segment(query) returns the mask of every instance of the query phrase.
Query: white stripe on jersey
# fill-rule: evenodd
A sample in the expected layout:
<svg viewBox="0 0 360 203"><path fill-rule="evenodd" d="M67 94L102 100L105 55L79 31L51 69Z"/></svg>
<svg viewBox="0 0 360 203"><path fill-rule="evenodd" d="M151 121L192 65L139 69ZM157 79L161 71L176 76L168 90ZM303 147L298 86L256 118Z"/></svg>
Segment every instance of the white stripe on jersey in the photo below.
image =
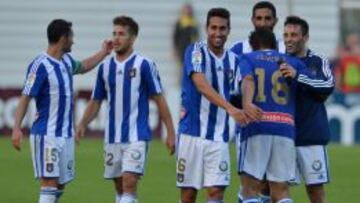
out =
<svg viewBox="0 0 360 203"><path fill-rule="evenodd" d="M202 96L201 95L200 108L200 137L205 139L206 137L208 122L209 118L210 106L211 103L210 102L206 97ZM206 65L205 72L205 76L211 85L212 78L211 69L211 62L209 54L207 50L207 48L205 48L203 53L205 54L205 60Z"/></svg>
<svg viewBox="0 0 360 203"><path fill-rule="evenodd" d="M109 72L110 62L112 60L106 60L103 65L103 79L105 86L107 95L107 99L110 100L111 96L110 89L108 81L109 76ZM105 129L105 134L104 138L105 140L109 140L109 130L108 125L109 127L110 120L109 116L106 116ZM110 102L106 102L107 108L107 115L111 114L110 113L111 105L110 107Z"/></svg>
<svg viewBox="0 0 360 203"><path fill-rule="evenodd" d="M130 110L130 114L129 123L130 123L129 128L129 141L132 142L137 141L138 139L137 135L137 131L138 125L137 126L138 110L138 102L132 102L134 101L138 101L140 95L135 93L139 91L139 89L141 81L141 79L139 80L133 80L131 86L131 99L130 108L134 110ZM137 74L140 74L141 72L141 65L144 60L144 58L138 55L137 55L133 66L136 70Z"/></svg>
<svg viewBox="0 0 360 203"><path fill-rule="evenodd" d="M59 91L59 83L55 73L54 67L50 63L48 60L44 60L43 64L45 65L48 74L49 86L49 94L50 100L49 109L49 113L47 125L47 133L48 135L53 134L51 135L55 136L56 129L58 116L59 96L58 97Z"/></svg>
<svg viewBox="0 0 360 203"><path fill-rule="evenodd" d="M120 141L121 143L121 136L118 136L122 134L121 130L122 130L121 125L123 121L123 103L124 95L123 95L125 87L124 86L125 69L125 65L128 60L133 56L131 54L123 63L119 63L114 56L114 61L116 64L116 72L115 81L113 85L115 85L115 96L114 94L115 100L115 107L114 105L115 111L115 121L109 121L111 122L115 122L114 127L115 125L115 142L119 143ZM105 81L106 81L110 86L108 77ZM111 98L110 95L112 94L109 94L109 99Z"/></svg>

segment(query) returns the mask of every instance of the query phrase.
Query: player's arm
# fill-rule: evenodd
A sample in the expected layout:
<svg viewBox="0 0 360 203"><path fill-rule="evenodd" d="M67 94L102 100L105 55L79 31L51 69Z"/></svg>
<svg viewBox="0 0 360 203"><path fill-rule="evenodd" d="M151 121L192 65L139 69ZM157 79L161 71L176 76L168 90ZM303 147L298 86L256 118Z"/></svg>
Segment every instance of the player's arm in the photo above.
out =
<svg viewBox="0 0 360 203"><path fill-rule="evenodd" d="M85 110L84 114L82 118L78 124L76 128L76 142L79 144L81 138L84 137L84 134L88 125L97 115L101 106L101 101L97 100L90 100Z"/></svg>
<svg viewBox="0 0 360 203"><path fill-rule="evenodd" d="M167 130L167 134L165 142L168 149L171 155L175 152L175 131L171 115L166 101L162 94L156 94L150 97L155 101L155 102L159 111L160 118L165 124Z"/></svg>
<svg viewBox="0 0 360 203"><path fill-rule="evenodd" d="M246 75L243 79L241 87L242 91L242 103L244 110L246 114L251 120L252 121L260 120L262 116L262 111L260 108L253 104L253 100L255 93L255 86L254 79L252 75Z"/></svg>
<svg viewBox="0 0 360 203"><path fill-rule="evenodd" d="M73 73L76 74L83 74L90 71L98 65L105 57L111 53L112 49L112 42L109 40L105 40L102 45L101 49L93 55L81 61L73 61L74 70Z"/></svg>
<svg viewBox="0 0 360 203"><path fill-rule="evenodd" d="M310 91L317 97L326 99L334 90L334 78L330 69L329 64L327 60L323 60L322 63L321 72L320 76L313 76L302 62L298 61L295 67L287 63L282 63L280 66L280 71L285 78L290 78L295 81L301 86Z"/></svg>
<svg viewBox="0 0 360 203"><path fill-rule="evenodd" d="M303 73L300 72L297 79L300 85L309 90L314 99L324 102L333 91L335 87L335 81L334 77L330 68L330 63L327 59L321 58L321 61L315 65L319 66L317 70L318 72L315 77L311 75L307 72Z"/></svg>
<svg viewBox="0 0 360 203"><path fill-rule="evenodd" d="M15 112L15 121L12 133L12 144L15 149L19 151L21 150L21 145L23 134L21 130L21 125L24 117L27 111L31 98L31 97L26 95L22 95L20 98L18 105Z"/></svg>
<svg viewBox="0 0 360 203"><path fill-rule="evenodd" d="M196 87L199 92L203 95L212 103L224 109L228 112L230 116L234 118L238 123L243 124L247 124L248 120L243 111L235 107L228 102L213 89L208 82L204 74L199 72L194 72L191 74L191 78Z"/></svg>

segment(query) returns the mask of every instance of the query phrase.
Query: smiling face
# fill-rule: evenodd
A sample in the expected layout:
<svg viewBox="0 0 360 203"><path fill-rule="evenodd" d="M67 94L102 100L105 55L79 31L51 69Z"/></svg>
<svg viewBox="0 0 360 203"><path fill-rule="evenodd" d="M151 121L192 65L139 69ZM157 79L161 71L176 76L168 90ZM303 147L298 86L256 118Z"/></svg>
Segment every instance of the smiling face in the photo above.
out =
<svg viewBox="0 0 360 203"><path fill-rule="evenodd" d="M261 28L269 29L269 30L273 31L273 29L275 26L277 22L277 19L269 8L259 8L254 11L254 15L252 17L252 22L255 29L257 30Z"/></svg>
<svg viewBox="0 0 360 203"><path fill-rule="evenodd" d="M284 41L286 48L286 52L293 55L300 56L300 57L304 55L305 49L306 44L309 38L308 34L304 35L300 25L292 24L286 24L284 28L284 33L283 35Z"/></svg>
<svg viewBox="0 0 360 203"><path fill-rule="evenodd" d="M207 26L206 30L208 38L207 39L208 45L210 49L215 50L222 50L229 34L230 30L227 19L216 16L212 16L209 20L208 26Z"/></svg>
<svg viewBox="0 0 360 203"><path fill-rule="evenodd" d="M131 50L134 43L136 37L130 34L128 26L116 25L114 25L113 30L113 39L112 37L114 51L118 54L123 54L129 52L129 50Z"/></svg>

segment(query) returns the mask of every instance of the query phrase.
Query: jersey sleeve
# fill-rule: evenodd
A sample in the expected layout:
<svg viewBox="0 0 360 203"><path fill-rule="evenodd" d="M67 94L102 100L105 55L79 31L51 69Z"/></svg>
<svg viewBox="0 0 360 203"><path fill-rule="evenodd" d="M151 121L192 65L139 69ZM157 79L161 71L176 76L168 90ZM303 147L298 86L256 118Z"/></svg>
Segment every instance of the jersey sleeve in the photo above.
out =
<svg viewBox="0 0 360 203"><path fill-rule="evenodd" d="M184 58L184 64L185 74L190 77L192 73L196 72L201 73L203 73L205 69L204 65L205 63L204 57L205 57L203 52L201 49L201 45L198 43L194 43L196 44L189 45L187 49L186 50Z"/></svg>
<svg viewBox="0 0 360 203"><path fill-rule="evenodd" d="M330 64L328 60L326 59L321 59L318 63L310 64L310 66L318 66L316 67L315 67L313 73L310 69L313 67L306 67L306 66L303 62L299 61L298 63L299 69L296 79L299 85L313 92L325 95L330 95L334 89L335 83L333 75L330 68Z"/></svg>
<svg viewBox="0 0 360 203"><path fill-rule="evenodd" d="M81 62L74 59L71 54L66 54L64 55L64 59L65 59L68 64L69 62L72 72L73 75L78 74L82 72L82 66Z"/></svg>
<svg viewBox="0 0 360 203"><path fill-rule="evenodd" d="M240 62L238 58L236 58L235 63L235 75L233 84L231 94L233 95L237 95L241 93L240 88L241 81L242 79L242 75L240 71Z"/></svg>
<svg viewBox="0 0 360 203"><path fill-rule="evenodd" d="M99 101L106 99L107 97L104 78L103 76L104 74L104 66L103 64L99 67L96 79L95 87L94 87L91 98L94 100L101 100Z"/></svg>
<svg viewBox="0 0 360 203"><path fill-rule="evenodd" d="M238 42L234 43L231 47L230 52L231 50L234 54L235 52L235 55L239 56L242 54L242 50L243 44L241 42Z"/></svg>
<svg viewBox="0 0 360 203"><path fill-rule="evenodd" d="M22 94L25 95L29 96L34 97L38 96L44 83L47 78L47 72L45 67L42 63L40 64L32 64L29 66L25 81L25 83L23 89Z"/></svg>
<svg viewBox="0 0 360 203"><path fill-rule="evenodd" d="M239 62L240 74L242 77L243 78L247 76L248 75L249 75L253 76L254 74L253 68L248 58L244 55L240 57Z"/></svg>
<svg viewBox="0 0 360 203"><path fill-rule="evenodd" d="M154 62L150 61L144 60L141 66L141 74L142 80L145 84L147 88L146 88L148 92L150 95L159 94L162 92L162 87L160 78L159 73Z"/></svg>

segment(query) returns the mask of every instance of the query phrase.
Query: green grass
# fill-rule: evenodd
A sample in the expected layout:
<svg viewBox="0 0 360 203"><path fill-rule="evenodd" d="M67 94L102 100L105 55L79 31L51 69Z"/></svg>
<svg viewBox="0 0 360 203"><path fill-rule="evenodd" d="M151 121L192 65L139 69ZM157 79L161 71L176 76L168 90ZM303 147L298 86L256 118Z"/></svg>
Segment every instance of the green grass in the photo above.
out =
<svg viewBox="0 0 360 203"><path fill-rule="evenodd" d="M114 202L114 195L113 182L102 179L103 173L103 152L101 139L85 139L77 149L76 158L76 178L72 183L68 185L61 202L66 203L85 203ZM39 187L38 183L34 180L28 140L24 140L22 152L17 152L12 149L10 139L6 138L0 138L0 202L9 203L37 202ZM175 186L175 159L167 154L164 145L158 141L154 141L150 147L146 170L146 174L140 182L138 194L140 203L178 203L179 192ZM360 202L360 157L360 146L344 147L332 144L329 148L331 179L331 183L326 188L329 203L335 203ZM236 202L236 196L238 188L238 179L235 169L235 164L232 165L232 179L231 186L226 190L225 199L226 203ZM295 202L308 202L303 185L292 188L292 195ZM198 196L198 202L205 202L203 191ZM233 163L235 163L234 146L231 144Z"/></svg>

